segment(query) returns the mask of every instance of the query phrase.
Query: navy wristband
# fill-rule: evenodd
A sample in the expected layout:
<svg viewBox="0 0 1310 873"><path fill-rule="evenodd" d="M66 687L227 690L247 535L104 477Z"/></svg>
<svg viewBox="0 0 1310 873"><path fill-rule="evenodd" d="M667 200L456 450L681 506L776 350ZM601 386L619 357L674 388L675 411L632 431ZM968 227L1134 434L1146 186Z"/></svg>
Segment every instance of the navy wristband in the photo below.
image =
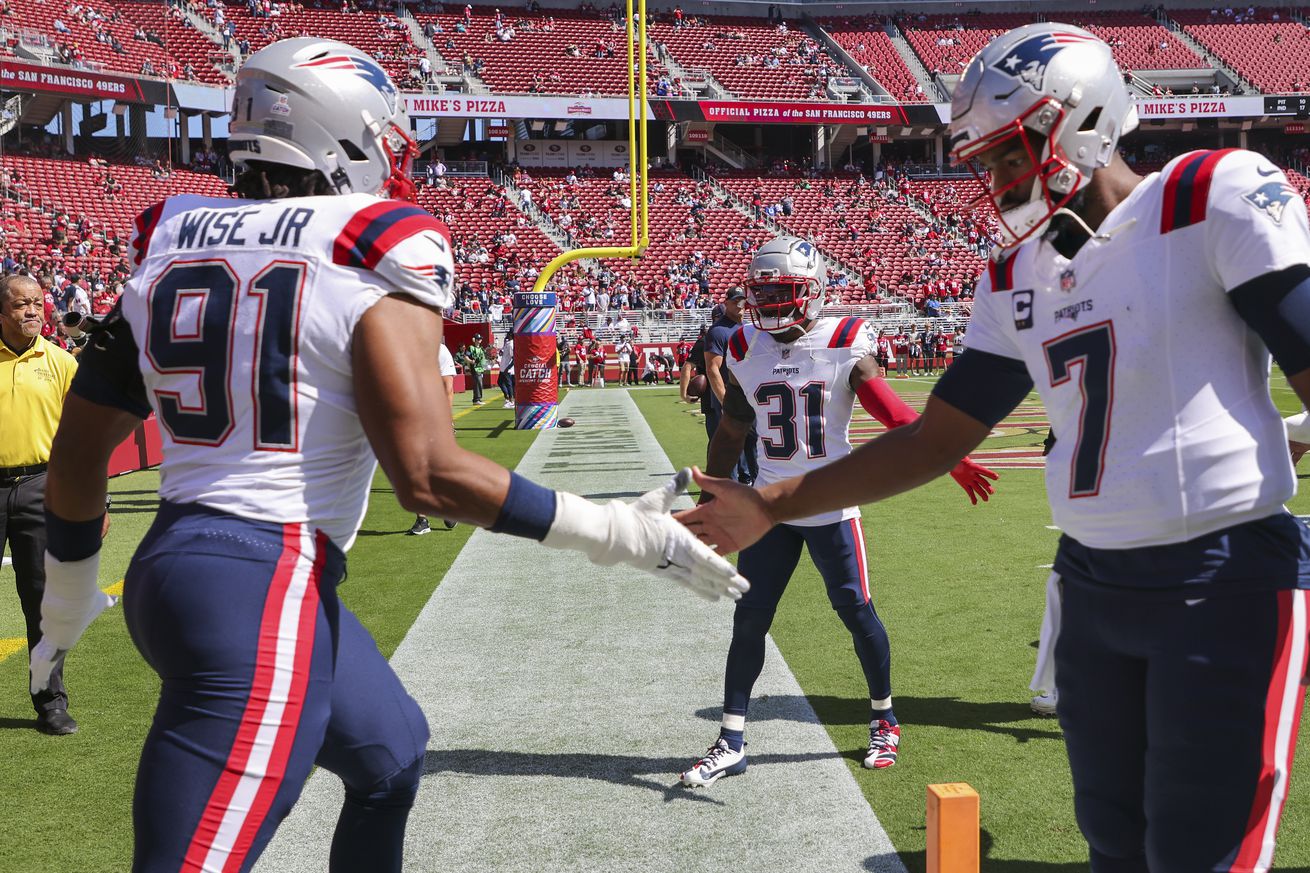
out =
<svg viewBox="0 0 1310 873"><path fill-rule="evenodd" d="M511 472L509 489L496 520L490 531L528 538L540 541L544 540L554 521L556 510L556 493L516 473Z"/></svg>
<svg viewBox="0 0 1310 873"><path fill-rule="evenodd" d="M45 509L45 518L47 541L47 550L51 556L62 562L78 561L91 557L101 548L101 533L103 525L103 516L88 521L74 522L65 520Z"/></svg>

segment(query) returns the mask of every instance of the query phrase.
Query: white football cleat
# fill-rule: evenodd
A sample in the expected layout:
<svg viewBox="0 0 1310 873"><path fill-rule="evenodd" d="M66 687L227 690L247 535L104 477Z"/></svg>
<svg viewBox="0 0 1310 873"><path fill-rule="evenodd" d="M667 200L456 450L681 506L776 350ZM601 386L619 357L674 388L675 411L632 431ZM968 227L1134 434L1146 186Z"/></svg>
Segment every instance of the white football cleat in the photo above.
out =
<svg viewBox="0 0 1310 873"><path fill-rule="evenodd" d="M1048 717L1057 716L1058 690L1049 692L1044 691L1031 699L1030 705L1033 712L1039 715Z"/></svg>
<svg viewBox="0 0 1310 873"><path fill-rule="evenodd" d="M743 743L743 749L739 751L732 750L725 739L720 737L692 767L680 775L681 784L690 787L707 787L724 776L740 774L746 770L747 762Z"/></svg>

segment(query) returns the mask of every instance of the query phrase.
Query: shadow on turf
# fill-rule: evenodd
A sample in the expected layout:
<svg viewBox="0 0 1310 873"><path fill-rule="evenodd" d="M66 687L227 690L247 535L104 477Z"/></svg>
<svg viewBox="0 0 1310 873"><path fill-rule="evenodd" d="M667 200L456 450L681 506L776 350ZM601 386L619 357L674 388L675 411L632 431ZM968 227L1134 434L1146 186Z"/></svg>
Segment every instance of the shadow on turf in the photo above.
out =
<svg viewBox="0 0 1310 873"><path fill-rule="evenodd" d="M424 763L424 775L452 774L459 775L525 777L532 776L597 780L623 786L647 789L661 794L665 802L685 800L720 805L725 804L702 791L695 791L680 785L676 775L691 763L690 755L674 758L658 758L629 755L567 753L558 754L517 752L488 749L442 749L426 751ZM763 754L750 756L750 767L811 761L834 757L835 753L799 753L795 754Z"/></svg>
<svg viewBox="0 0 1310 873"><path fill-rule="evenodd" d="M976 730L1008 736L1021 743L1033 740L1059 740L1063 736L1053 720L1040 722L1052 725L1050 729L1033 728L1027 724L1040 719L1031 712L1027 703L1011 702L973 702L950 698L894 696L894 704L897 717L908 725L926 725L965 730ZM852 699L818 695L808 697L808 702L824 725L868 725L870 717L867 698ZM754 720L768 720L772 718L795 718L791 713L805 712L794 705L802 702L798 696L781 695L770 697L755 704L752 716ZM709 721L720 722L722 713L721 707L706 707L696 711L697 716Z"/></svg>
<svg viewBox="0 0 1310 873"><path fill-rule="evenodd" d="M36 722L35 717L29 718L20 718L0 717L0 730L12 730L17 729L34 730Z"/></svg>

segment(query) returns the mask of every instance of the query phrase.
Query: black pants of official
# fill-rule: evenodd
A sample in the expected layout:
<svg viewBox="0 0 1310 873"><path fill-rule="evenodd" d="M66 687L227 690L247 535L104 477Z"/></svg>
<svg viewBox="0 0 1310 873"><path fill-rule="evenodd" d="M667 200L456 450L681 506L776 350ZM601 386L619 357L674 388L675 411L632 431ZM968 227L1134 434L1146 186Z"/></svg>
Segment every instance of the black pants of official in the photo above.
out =
<svg viewBox="0 0 1310 873"><path fill-rule="evenodd" d="M472 373L470 372L466 374L466 379L473 394L473 402L476 403L482 402L483 389L482 382L482 377L480 373Z"/></svg>
<svg viewBox="0 0 1310 873"><path fill-rule="evenodd" d="M44 518L44 495L46 473L15 479L0 479L0 544L8 543L17 582L17 590L26 625L26 631L29 653L41 639L41 607L45 584L44 556L46 548L46 534ZM59 664L51 675L49 688L31 698L37 713L54 709L67 709L67 695L63 680L63 665Z"/></svg>

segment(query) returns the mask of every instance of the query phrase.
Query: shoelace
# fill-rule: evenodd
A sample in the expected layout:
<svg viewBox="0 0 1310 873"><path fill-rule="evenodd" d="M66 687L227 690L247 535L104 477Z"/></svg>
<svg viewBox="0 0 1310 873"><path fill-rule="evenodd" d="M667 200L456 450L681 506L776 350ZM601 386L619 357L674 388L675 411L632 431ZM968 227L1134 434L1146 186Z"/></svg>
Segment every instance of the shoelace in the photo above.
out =
<svg viewBox="0 0 1310 873"><path fill-rule="evenodd" d="M896 749L898 742L898 737L892 731L892 726L887 725L885 722L880 722L878 726L871 729L870 736L870 745L871 749L883 750Z"/></svg>
<svg viewBox="0 0 1310 873"><path fill-rule="evenodd" d="M717 765L720 758L732 754L731 748L722 740L718 740L715 744L710 747L700 761L696 765L698 769L707 766L711 768Z"/></svg>

